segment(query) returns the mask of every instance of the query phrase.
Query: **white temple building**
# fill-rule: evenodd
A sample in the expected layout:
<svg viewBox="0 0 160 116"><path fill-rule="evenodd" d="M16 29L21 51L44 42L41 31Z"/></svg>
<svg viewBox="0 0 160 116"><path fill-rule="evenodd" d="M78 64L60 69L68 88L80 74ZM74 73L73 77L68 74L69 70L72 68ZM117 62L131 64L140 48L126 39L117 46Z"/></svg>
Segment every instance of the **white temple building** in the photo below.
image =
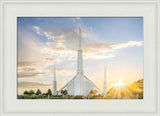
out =
<svg viewBox="0 0 160 116"><path fill-rule="evenodd" d="M78 52L77 67L77 73L72 80L71 80L63 87L61 87L63 88L59 90L59 95L62 89L63 90L67 90L69 95L73 95L75 96L80 95L85 97L90 94L88 93L92 90L96 90L97 92L97 94L102 94L101 90L85 76L83 72L83 62L82 53L81 38L81 30L79 27L79 41Z"/></svg>

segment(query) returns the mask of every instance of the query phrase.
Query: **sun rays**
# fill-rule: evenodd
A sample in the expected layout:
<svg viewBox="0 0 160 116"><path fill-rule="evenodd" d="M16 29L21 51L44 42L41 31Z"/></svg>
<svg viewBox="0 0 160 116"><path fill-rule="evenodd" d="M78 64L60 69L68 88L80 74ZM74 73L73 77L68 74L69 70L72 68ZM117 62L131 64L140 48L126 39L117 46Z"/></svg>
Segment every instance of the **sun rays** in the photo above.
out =
<svg viewBox="0 0 160 116"><path fill-rule="evenodd" d="M113 86L107 93L107 94L104 98L104 99L108 98L106 99L132 99L143 98L143 79L141 80L139 80L135 82L130 85L125 82L126 81L119 80L115 82L112 82Z"/></svg>
<svg viewBox="0 0 160 116"><path fill-rule="evenodd" d="M118 81L114 83L114 87L121 88L123 88L126 84L126 83L120 80L118 80Z"/></svg>

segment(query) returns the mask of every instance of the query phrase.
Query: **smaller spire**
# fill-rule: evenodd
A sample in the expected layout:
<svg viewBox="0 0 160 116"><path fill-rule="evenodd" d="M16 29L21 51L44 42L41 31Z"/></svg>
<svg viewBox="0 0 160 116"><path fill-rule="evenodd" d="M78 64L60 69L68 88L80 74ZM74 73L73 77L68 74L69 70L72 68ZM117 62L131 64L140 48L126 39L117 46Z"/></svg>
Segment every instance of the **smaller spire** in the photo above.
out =
<svg viewBox="0 0 160 116"><path fill-rule="evenodd" d="M54 81L56 81L56 76L55 65L54 66Z"/></svg>
<svg viewBox="0 0 160 116"><path fill-rule="evenodd" d="M104 76L103 89L103 95L105 96L107 93L107 87L106 74L106 64L104 67Z"/></svg>
<svg viewBox="0 0 160 116"><path fill-rule="evenodd" d="M54 67L54 71L53 84L53 95L57 95L57 84L56 77L56 73L55 64Z"/></svg>
<svg viewBox="0 0 160 116"><path fill-rule="evenodd" d="M104 81L106 81L106 64L104 67Z"/></svg>

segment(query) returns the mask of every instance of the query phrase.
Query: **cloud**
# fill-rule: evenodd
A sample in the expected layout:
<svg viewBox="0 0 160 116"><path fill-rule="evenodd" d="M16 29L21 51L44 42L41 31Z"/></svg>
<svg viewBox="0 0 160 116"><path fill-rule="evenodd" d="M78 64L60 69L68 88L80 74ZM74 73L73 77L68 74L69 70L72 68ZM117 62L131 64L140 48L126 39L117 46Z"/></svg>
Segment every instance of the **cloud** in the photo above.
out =
<svg viewBox="0 0 160 116"><path fill-rule="evenodd" d="M97 59L102 59L106 58L115 57L115 56L114 52L119 49L128 48L128 47L141 46L143 45L143 41L128 41L130 42L116 43L97 43L99 42L95 43L88 43L84 44L84 47L83 48L85 53L84 54L85 58L88 59L86 58Z"/></svg>
<svg viewBox="0 0 160 116"><path fill-rule="evenodd" d="M18 73L18 78L35 78L45 74L46 73L42 73L38 72L39 73L32 72L34 73L26 72L27 73L22 72L20 73Z"/></svg>
<svg viewBox="0 0 160 116"><path fill-rule="evenodd" d="M42 48L43 50L44 45L43 43L29 32L27 31L23 31L23 34L21 34L22 32L19 34L18 32L18 61L29 61L38 60L40 58L44 58L41 56L45 56L46 55L40 52L41 50Z"/></svg>
<svg viewBox="0 0 160 116"><path fill-rule="evenodd" d="M40 29L38 26L34 26L34 30L35 28L38 32Z"/></svg>
<svg viewBox="0 0 160 116"><path fill-rule="evenodd" d="M84 51L88 52L93 51L97 51L97 49L100 50L98 49L105 50L112 50L125 48L129 47L138 46L142 46L143 45L143 41L128 41L130 42L116 43L104 43L106 42L101 43L97 42L91 43L84 43L83 47Z"/></svg>
<svg viewBox="0 0 160 116"><path fill-rule="evenodd" d="M75 60L76 58L77 50L79 35L79 30L77 29L69 29L67 30L65 29L58 33L50 32L44 32L47 34L45 34L48 40L52 37L52 40L53 38L54 42L47 42L45 47L42 49L43 53L51 54L55 54L56 57L62 59ZM136 46L142 46L144 42L140 41L131 41L120 43L107 43L102 41L98 41L102 39L95 38L97 39L90 39L95 37L94 36L93 33L85 29L84 28L81 34L83 39L82 38L82 43L83 49L84 59L101 59L115 57L115 51L119 49Z"/></svg>
<svg viewBox="0 0 160 116"><path fill-rule="evenodd" d="M48 39L52 39L53 38L48 32L44 32L44 34Z"/></svg>
<svg viewBox="0 0 160 116"><path fill-rule="evenodd" d="M52 37L58 40L64 41L66 41L64 39L65 37L66 36L62 34L60 35L53 35ZM62 39L63 39L63 40L62 40Z"/></svg>
<svg viewBox="0 0 160 116"><path fill-rule="evenodd" d="M19 61L18 63L18 67L22 67L33 66L35 65L35 62L31 61L33 62L29 61Z"/></svg>
<svg viewBox="0 0 160 116"><path fill-rule="evenodd" d="M18 62L18 78L36 78L40 76L45 75L48 73L44 72L44 69L49 66L54 64L56 61L55 59L51 58L43 58L45 59L41 59L37 61L34 61L30 62L32 61L27 62L29 61L25 61L21 62L23 61Z"/></svg>
<svg viewBox="0 0 160 116"><path fill-rule="evenodd" d="M111 48L114 49L118 49L130 47L138 46L142 46L143 45L143 41L131 41L124 43L120 43L111 45Z"/></svg>
<svg viewBox="0 0 160 116"><path fill-rule="evenodd" d="M42 35L42 33L40 31L40 27L36 26L33 27L33 28L36 33L40 35Z"/></svg>
<svg viewBox="0 0 160 116"><path fill-rule="evenodd" d="M143 41L132 41L120 43L108 43L102 42L104 43L100 42L93 42L85 41L87 42L83 43L83 47L82 50L83 48L84 59L101 59L115 57L115 56L114 52L119 49L128 48L128 47L141 46L143 45ZM58 57L62 56L61 58L75 59L77 58L75 58L77 54L77 49L73 49L78 46L74 45L75 46L68 46L67 43L60 46L57 46L51 43L46 44L49 45L42 50L45 52L51 54L57 54Z"/></svg>
<svg viewBox="0 0 160 116"><path fill-rule="evenodd" d="M58 41L56 40L60 41L58 40L63 41L64 41L65 36L62 32L61 34L57 33L59 34L55 33L48 31L50 32L45 31L39 27L37 26L33 26L33 30L39 35L41 36L45 36L49 41L51 39L54 40Z"/></svg>
<svg viewBox="0 0 160 116"><path fill-rule="evenodd" d="M67 69L56 69L57 73L58 74L62 76L67 76L75 74L75 70Z"/></svg>
<svg viewBox="0 0 160 116"><path fill-rule="evenodd" d="M54 64L62 63L66 61L75 60L77 59L77 49L79 36L79 32L78 29L64 29L59 32L50 30L48 31L44 30L38 26L33 26L33 31L37 33L38 35L46 37L46 40L42 42L39 38L33 36L29 33L25 31L24 35L19 37L18 42L18 78L35 78L41 76L46 75L45 69ZM102 39L95 38L95 35L91 32L85 29L83 29L82 34L82 40L83 58L86 59L102 59L116 57L115 52L119 49L120 49L137 46L142 46L144 42L140 41L132 41L117 43L107 43L103 41L99 41ZM57 69L57 74L61 75L62 76L67 75L71 75L76 72L68 69Z"/></svg>
<svg viewBox="0 0 160 116"><path fill-rule="evenodd" d="M56 74L60 76L69 76L75 74L75 70L63 68L56 68ZM53 72L55 70L52 68L50 69L46 69L47 72Z"/></svg>
<svg viewBox="0 0 160 116"><path fill-rule="evenodd" d="M23 68L25 70L26 68L26 71L28 67L29 68L33 70L34 69L37 67L46 67L50 64L55 64L59 62L59 60L58 59L50 58L43 58L38 60L32 61L18 61L18 68Z"/></svg>
<svg viewBox="0 0 160 116"><path fill-rule="evenodd" d="M33 31L35 31L38 35L43 36L44 36L50 40L50 39L54 39L55 38L51 35L49 34L53 32L47 32L43 30L38 26L33 26Z"/></svg>
<svg viewBox="0 0 160 116"><path fill-rule="evenodd" d="M37 88L50 87L52 86L52 84L48 84L35 82L18 82L18 88L24 88L25 90L25 88L29 89L33 88Z"/></svg>

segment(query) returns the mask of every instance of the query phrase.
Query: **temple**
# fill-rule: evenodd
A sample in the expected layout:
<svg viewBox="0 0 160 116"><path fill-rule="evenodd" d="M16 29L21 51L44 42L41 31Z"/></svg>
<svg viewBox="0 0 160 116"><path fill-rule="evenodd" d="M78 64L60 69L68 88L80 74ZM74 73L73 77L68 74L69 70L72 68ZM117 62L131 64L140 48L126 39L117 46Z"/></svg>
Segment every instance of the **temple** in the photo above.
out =
<svg viewBox="0 0 160 116"><path fill-rule="evenodd" d="M77 66L77 72L75 76L63 87L59 90L59 94L61 91L62 90L67 90L69 95L77 96L80 95L85 97L88 96L90 91L92 90L96 90L98 92L95 94L102 94L101 90L85 76L83 72L83 58L81 57L83 57L82 53L83 55L82 47L81 34L81 30L79 27L79 40L78 51Z"/></svg>

